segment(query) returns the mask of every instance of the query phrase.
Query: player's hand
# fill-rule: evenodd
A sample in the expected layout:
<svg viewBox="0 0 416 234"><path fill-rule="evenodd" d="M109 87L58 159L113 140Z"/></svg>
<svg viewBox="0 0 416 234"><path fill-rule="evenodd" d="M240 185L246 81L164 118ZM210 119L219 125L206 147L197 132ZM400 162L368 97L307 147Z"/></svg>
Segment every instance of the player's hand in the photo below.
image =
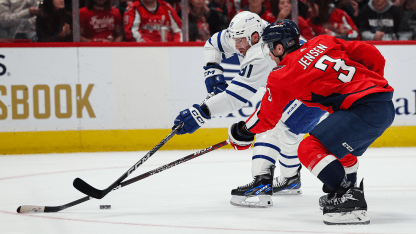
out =
<svg viewBox="0 0 416 234"><path fill-rule="evenodd" d="M248 130L242 130L245 129L245 123L244 121L240 121L240 122L232 124L229 128L228 133L229 135L229 139L230 143L234 149L239 150L245 150L249 148L252 144L253 143L255 134L250 133Z"/></svg>
<svg viewBox="0 0 416 234"><path fill-rule="evenodd" d="M210 93L214 92L215 95L224 91L228 86L223 75L223 69L220 65L216 64L212 64L214 65L209 65L203 67L205 71L204 73L206 88L207 88L207 92Z"/></svg>
<svg viewBox="0 0 416 234"><path fill-rule="evenodd" d="M174 125L179 125L182 121L184 124L183 126L177 134L180 135L188 133L190 134L194 132L202 126L207 120L211 119L211 117L205 114L201 109L200 105L196 104L194 104L191 108L181 111L174 121Z"/></svg>

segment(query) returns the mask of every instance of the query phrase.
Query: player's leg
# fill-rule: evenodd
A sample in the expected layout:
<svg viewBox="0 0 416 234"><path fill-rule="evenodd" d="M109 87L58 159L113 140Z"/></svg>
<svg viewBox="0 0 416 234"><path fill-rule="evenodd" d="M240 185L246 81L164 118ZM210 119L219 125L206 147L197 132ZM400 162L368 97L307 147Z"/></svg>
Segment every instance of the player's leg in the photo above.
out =
<svg viewBox="0 0 416 234"><path fill-rule="evenodd" d="M280 147L279 154L277 155L281 174L277 177L273 186L274 195L301 194L301 180L300 175L301 165L299 161L297 153L299 145L305 134L310 132L320 120L326 112L323 111L318 108L314 108L308 107L298 100L292 100L285 108L281 118L275 128L276 129L277 141L276 145Z"/></svg>
<svg viewBox="0 0 416 234"><path fill-rule="evenodd" d="M350 153L345 156L341 159L339 159L339 160L343 166L346 174L346 182L350 184L351 187L356 187L357 183L356 184L357 178L357 173L359 165L358 160L358 158ZM322 192L327 193L319 198L319 203L320 209L324 209L323 208L326 204L328 200L328 195L334 190L330 188L330 187L323 183Z"/></svg>
<svg viewBox="0 0 416 234"><path fill-rule="evenodd" d="M273 177L275 166L271 164L268 169L265 173L254 176L254 178L252 182L246 185L237 188L232 190L231 193L232 197L230 202L232 205L256 208L265 208L273 206L273 203L271 197L273 193L272 185L273 181ZM252 197L256 197L257 199L255 202L246 200Z"/></svg>
<svg viewBox="0 0 416 234"><path fill-rule="evenodd" d="M252 174L253 176L265 173L271 165L279 164L280 171L280 175L276 177L273 183L273 195L301 194L301 188L300 173L301 165L297 155L297 151L299 144L303 138L304 134L299 134L297 135L289 131L287 126L281 121L279 121L275 128L266 132L256 136L256 141L254 145L252 161Z"/></svg>
<svg viewBox="0 0 416 234"><path fill-rule="evenodd" d="M272 201L271 197L273 193L273 189L272 187L274 182L273 173L274 175L275 164L279 154L280 150L278 146L278 139L280 128L276 128L257 135L254 145L252 161L252 175L254 179L253 182L243 186L239 186L238 188L231 191L232 198L230 203L234 205L250 207L263 207L272 206ZM256 192L264 186L267 186L272 189L266 193L261 193L262 197L258 195L256 199L251 197L256 197ZM262 183L267 183L259 187L258 183L260 178L263 178ZM301 165L296 155L297 162L295 162L298 166ZM247 201L247 199L251 200L253 201ZM263 179L268 178L270 179Z"/></svg>
<svg viewBox="0 0 416 234"><path fill-rule="evenodd" d="M294 100L286 106L281 119L278 123L275 128L264 133L257 135L254 146L252 162L252 174L256 181L256 176L261 176L270 174L270 168L278 162L281 175L275 178L273 182L273 194L301 194L301 189L300 172L301 166L297 154L299 144L302 140L304 135L312 129L319 121L322 115L327 112L322 111L318 108L311 108L307 107L299 101ZM251 207L256 206L256 202L247 204L246 199L255 196L252 194L244 194L240 191L251 188L255 190L255 186L250 185L241 186L236 189L232 190L232 197L231 204Z"/></svg>
<svg viewBox="0 0 416 234"><path fill-rule="evenodd" d="M345 170L340 160L350 153L355 156L361 156L373 141L379 137L392 122L394 118L394 107L392 102L373 102L361 104L348 110L340 110L335 112L322 122L311 132L311 136L302 141L299 148L299 158L303 165L307 168L325 184L334 190L330 193L328 202L324 209L324 222L327 224L368 224L369 220L366 216L367 205L365 201L362 182L359 188L351 187L351 183L348 183Z"/></svg>

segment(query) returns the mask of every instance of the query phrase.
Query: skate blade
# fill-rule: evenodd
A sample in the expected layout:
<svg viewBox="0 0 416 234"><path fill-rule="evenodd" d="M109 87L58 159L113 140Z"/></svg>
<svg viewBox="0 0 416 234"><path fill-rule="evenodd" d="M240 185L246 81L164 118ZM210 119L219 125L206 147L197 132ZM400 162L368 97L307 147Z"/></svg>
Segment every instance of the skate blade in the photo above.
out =
<svg viewBox="0 0 416 234"><path fill-rule="evenodd" d="M366 210L358 210L349 212L333 213L328 213L324 214L323 222L328 225L366 225L370 223L370 220L368 216L367 218L367 214Z"/></svg>
<svg viewBox="0 0 416 234"><path fill-rule="evenodd" d="M230 201L231 204L235 206L247 207L252 208L268 208L273 206L273 203L270 195L263 195L255 196L260 200L258 201L247 201L245 200L252 197L250 197L233 195Z"/></svg>
<svg viewBox="0 0 416 234"><path fill-rule="evenodd" d="M302 190L300 189L284 189L286 190L282 190L277 192L273 192L273 196L288 195L298 195L302 194Z"/></svg>

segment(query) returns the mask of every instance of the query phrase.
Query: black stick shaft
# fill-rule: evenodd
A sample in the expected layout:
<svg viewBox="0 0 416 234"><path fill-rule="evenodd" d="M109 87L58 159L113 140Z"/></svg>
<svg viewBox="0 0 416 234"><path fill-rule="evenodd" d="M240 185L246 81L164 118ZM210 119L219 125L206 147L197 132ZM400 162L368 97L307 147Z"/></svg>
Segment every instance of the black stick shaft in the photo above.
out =
<svg viewBox="0 0 416 234"><path fill-rule="evenodd" d="M143 179L163 171L183 163L200 156L222 147L228 144L228 140L224 141L209 147L200 151L198 151L192 154L172 162L168 164L166 164L160 167L135 177L123 182L119 186L112 190L115 190L121 187L123 187Z"/></svg>
<svg viewBox="0 0 416 234"><path fill-rule="evenodd" d="M121 182L125 179L132 173L141 165L146 161L156 152L168 141L183 127L183 123L178 124L180 125L175 126L171 133L167 136L160 142L141 159L136 163L126 172L118 179L114 182L107 188L103 190L99 190L93 187L78 177L74 180L73 185L76 189L85 194L92 197L97 199L101 199L109 193L110 191L119 186Z"/></svg>
<svg viewBox="0 0 416 234"><path fill-rule="evenodd" d="M178 165L205 154L229 144L227 140L196 152L187 156L152 170L130 179L121 183L120 185L113 189L114 190L118 189L122 187L126 186L143 179L163 171ZM85 202L91 199L90 195L61 206L38 206L26 205L20 206L17 210L18 213L42 212L57 212Z"/></svg>

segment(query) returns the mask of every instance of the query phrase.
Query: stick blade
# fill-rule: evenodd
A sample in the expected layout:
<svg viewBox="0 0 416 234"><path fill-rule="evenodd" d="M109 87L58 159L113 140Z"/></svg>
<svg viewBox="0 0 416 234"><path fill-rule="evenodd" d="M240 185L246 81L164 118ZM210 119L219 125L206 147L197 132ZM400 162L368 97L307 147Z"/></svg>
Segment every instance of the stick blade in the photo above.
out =
<svg viewBox="0 0 416 234"><path fill-rule="evenodd" d="M81 179L80 178L76 178L73 182L73 186L79 191L89 196L97 199L101 199L106 195L105 191L99 190L93 187Z"/></svg>
<svg viewBox="0 0 416 234"><path fill-rule="evenodd" d="M26 205L22 205L17 208L17 213L40 213L44 212L45 208L45 206L40 206Z"/></svg>

